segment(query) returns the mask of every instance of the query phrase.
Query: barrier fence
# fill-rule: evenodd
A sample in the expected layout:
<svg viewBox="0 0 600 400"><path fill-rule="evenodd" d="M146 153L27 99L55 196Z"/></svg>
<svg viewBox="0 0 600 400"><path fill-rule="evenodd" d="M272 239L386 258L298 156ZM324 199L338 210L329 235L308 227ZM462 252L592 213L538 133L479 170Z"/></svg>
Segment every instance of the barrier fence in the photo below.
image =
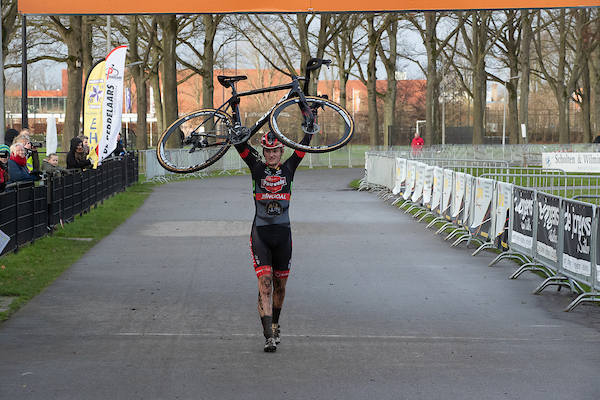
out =
<svg viewBox="0 0 600 400"><path fill-rule="evenodd" d="M241 173L245 170L246 166L234 148L230 148L224 156L214 164L200 171L190 174L176 174L165 170L158 162L155 149L140 151L140 173L145 175L147 181L165 181L188 176L202 177L217 174L224 174ZM303 164L310 168L327 167L329 168L340 167L350 168L364 165L364 154L367 148L366 146L347 146L343 148L332 152L318 154L316 153L306 153ZM169 156L173 159L179 160L185 165L190 165L184 163L191 162L188 158L189 154L187 150L169 150ZM287 153L289 156L289 149Z"/></svg>
<svg viewBox="0 0 600 400"><path fill-rule="evenodd" d="M76 215L81 214L104 200L138 181L138 154L129 153L118 158L107 160L95 170L91 169L82 171L78 170L69 175L59 177L47 176L40 182L19 182L7 186L6 191L0 194L0 230L8 237L8 242L1 254L15 252L23 245L31 243L53 231L53 227L63 222L71 221Z"/></svg>
<svg viewBox="0 0 600 400"><path fill-rule="evenodd" d="M434 159L408 159L387 153L366 152L365 175L358 189L374 191L384 200L395 198L392 204L398 204L408 212L415 211L413 216L421 221L428 216L432 218L427 227L443 223L436 233L447 232L446 240L455 239L451 246L474 242L478 243L474 256L486 248L496 248L503 251L490 263L491 267L503 258L515 258L522 265L510 276L513 280L526 271L539 271L547 277L535 290L535 295L551 285L566 286L579 295L564 311L570 311L582 302L600 302L600 208L595 204L600 198L598 176L568 175L561 171L510 167L506 164L479 166L480 160L457 160L437 165Z"/></svg>

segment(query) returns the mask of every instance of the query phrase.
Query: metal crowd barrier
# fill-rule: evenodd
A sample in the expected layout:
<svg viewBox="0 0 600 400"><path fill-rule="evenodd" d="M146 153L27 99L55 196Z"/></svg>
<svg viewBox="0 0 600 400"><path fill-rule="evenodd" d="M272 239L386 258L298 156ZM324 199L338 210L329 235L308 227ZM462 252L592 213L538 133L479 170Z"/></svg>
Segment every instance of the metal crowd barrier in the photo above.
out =
<svg viewBox="0 0 600 400"><path fill-rule="evenodd" d="M156 152L154 149L140 151L140 173L145 175L147 181L166 181L183 178L188 176L201 177L237 173L243 173L246 165L241 159L234 148L231 148L223 157L214 164L196 173L190 174L178 174L167 171L158 163ZM364 165L366 147L362 146L345 146L344 148L331 152L318 154L316 153L306 153L303 164L311 168L328 167L326 168L343 167L350 168ZM175 163L180 162L184 165L188 165L192 162L198 163L202 162L203 152L197 152L189 154L187 150L179 149L168 150L169 157L173 158ZM290 150L286 150L285 158L290 154Z"/></svg>
<svg viewBox="0 0 600 400"><path fill-rule="evenodd" d="M453 165L444 168L423 163L424 159L407 159L387 153L367 152L366 157L366 172L359 189L376 191L384 201L396 196L392 204L399 204L407 212L417 210L413 216L432 217L429 228L438 222L445 222L436 233L453 229L445 239L451 239L459 235L452 246L477 240L480 244L473 256L486 248L497 248L503 251L490 263L491 267L503 258L516 258L522 265L510 276L513 280L526 271L540 271L547 277L535 290L535 295L550 285L566 286L579 295L564 311L569 311L582 302L600 302L600 206L554 194L571 194L582 191L587 193L574 196L596 201L600 199L597 176L566 175L562 172L522 168L508 171L505 164L482 173L482 169L471 165L465 160L459 160ZM468 171L481 173L479 177L463 171L465 166L469 167ZM530 184L534 187L519 186L514 182ZM462 162L462 167L455 169Z"/></svg>
<svg viewBox="0 0 600 400"><path fill-rule="evenodd" d="M19 182L7 186L6 191L0 194L0 230L10 239L1 254L18 251L19 247L31 243L53 231L53 227L61 223L71 221L76 215L81 214L104 200L138 181L138 159L136 153L129 153L117 158L107 160L95 170L74 170L72 174L58 177L46 176L41 182Z"/></svg>

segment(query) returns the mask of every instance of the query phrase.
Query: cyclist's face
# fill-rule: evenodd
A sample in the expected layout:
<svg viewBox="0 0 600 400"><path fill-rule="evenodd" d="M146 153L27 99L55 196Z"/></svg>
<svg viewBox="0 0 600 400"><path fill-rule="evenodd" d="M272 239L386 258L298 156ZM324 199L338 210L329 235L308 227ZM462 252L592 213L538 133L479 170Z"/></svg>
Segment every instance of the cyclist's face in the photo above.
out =
<svg viewBox="0 0 600 400"><path fill-rule="evenodd" d="M272 168L276 168L279 164L283 153L283 148L268 149L264 148L266 149L263 149L263 154L265 158L265 161L268 166Z"/></svg>

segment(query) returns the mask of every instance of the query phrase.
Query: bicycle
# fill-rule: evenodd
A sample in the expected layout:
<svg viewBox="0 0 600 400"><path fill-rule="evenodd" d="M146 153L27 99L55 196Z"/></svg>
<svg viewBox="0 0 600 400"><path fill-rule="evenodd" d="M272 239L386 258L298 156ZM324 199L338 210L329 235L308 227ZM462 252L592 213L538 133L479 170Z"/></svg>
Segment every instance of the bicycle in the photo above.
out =
<svg viewBox="0 0 600 400"><path fill-rule="evenodd" d="M306 95L310 78L310 72L319 68L324 64L329 66L332 61L313 58L307 64L306 77L290 75L292 81L286 84L240 92L236 91L236 82L247 79L245 75L231 76L217 76L219 83L226 88L231 88L231 97L217 109L204 109L191 112L176 120L161 136L156 149L159 163L168 171L179 173L189 173L198 171L213 164L226 154L231 146L247 141L268 123L270 129L282 143L294 149L306 152L317 153L329 152L345 146L354 134L354 123L350 114L338 104L328 100L326 95L321 97ZM289 90L284 96L249 128L242 125L240 110L240 98L279 90ZM299 143L307 133L313 135L310 145L304 145ZM304 80L304 91L300 85L300 80Z"/></svg>

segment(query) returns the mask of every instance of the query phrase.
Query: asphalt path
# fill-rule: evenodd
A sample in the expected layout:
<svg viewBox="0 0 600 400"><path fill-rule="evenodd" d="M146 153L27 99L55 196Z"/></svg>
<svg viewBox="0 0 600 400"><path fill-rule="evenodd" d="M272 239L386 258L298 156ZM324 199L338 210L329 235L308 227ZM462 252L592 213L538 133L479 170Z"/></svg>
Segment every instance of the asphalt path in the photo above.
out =
<svg viewBox="0 0 600 400"><path fill-rule="evenodd" d="M561 310L574 298L565 290L547 289L538 296L530 294L543 280L529 272L514 280L507 279L517 268L509 259L487 268L494 255L489 251L472 258L473 248L453 248L431 229L375 195L350 189L348 183L363 176L361 169L299 171L295 178L291 209L294 253L286 300L281 318L282 342L275 353L265 353L257 305L257 287L249 250L249 233L254 210L249 175L170 183L156 188L142 207L112 234L105 238L40 294L0 326L0 399L391 399L600 399L600 313L595 305L582 305L567 314Z"/></svg>

